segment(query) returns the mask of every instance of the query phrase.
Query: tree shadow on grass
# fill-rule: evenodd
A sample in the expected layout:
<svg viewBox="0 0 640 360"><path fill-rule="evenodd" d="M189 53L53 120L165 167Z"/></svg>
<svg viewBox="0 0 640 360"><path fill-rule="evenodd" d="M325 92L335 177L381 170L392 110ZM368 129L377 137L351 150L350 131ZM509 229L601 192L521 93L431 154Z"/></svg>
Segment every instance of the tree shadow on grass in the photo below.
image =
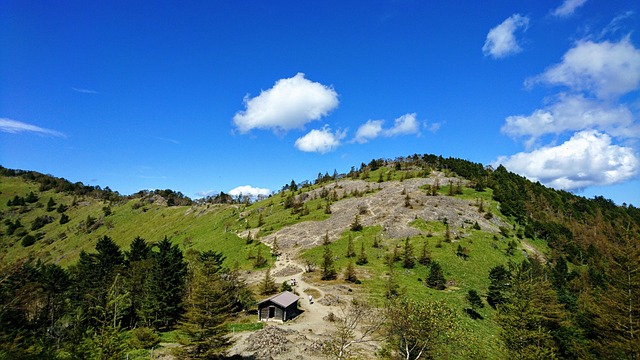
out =
<svg viewBox="0 0 640 360"><path fill-rule="evenodd" d="M484 318L483 316L476 311L470 308L466 308L465 311L472 319L477 320L483 320Z"/></svg>

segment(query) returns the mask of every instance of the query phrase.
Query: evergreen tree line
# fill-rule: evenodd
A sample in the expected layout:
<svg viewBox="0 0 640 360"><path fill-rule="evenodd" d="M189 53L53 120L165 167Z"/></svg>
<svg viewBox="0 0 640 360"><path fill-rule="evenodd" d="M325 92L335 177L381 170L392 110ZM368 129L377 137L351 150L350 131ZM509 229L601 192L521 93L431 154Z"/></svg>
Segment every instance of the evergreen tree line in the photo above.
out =
<svg viewBox="0 0 640 360"><path fill-rule="evenodd" d="M183 252L166 238L154 245L137 236L133 241L129 251L124 251L107 235L98 240L94 252L81 252L78 262L66 269L56 264L45 264L38 260L27 260L0 268L0 358L22 359L91 358L123 358L127 349L132 347L125 339L125 330L146 329L148 334L180 328L189 336L185 340L184 357L195 358L222 352L228 344L223 324L230 314L248 309L255 303L252 293L241 279L237 270L222 267L224 256L214 251L191 253L189 263L185 259Z"/></svg>
<svg viewBox="0 0 640 360"><path fill-rule="evenodd" d="M563 256L546 265L534 257L519 264L512 263L492 268L489 275L490 283L486 299L488 304L497 310L497 322L502 327L501 338L512 359L638 359L640 355L640 340L638 336L640 321L640 246L636 238L635 242L627 241L616 250L616 254L606 272L604 281L588 271L570 270Z"/></svg>

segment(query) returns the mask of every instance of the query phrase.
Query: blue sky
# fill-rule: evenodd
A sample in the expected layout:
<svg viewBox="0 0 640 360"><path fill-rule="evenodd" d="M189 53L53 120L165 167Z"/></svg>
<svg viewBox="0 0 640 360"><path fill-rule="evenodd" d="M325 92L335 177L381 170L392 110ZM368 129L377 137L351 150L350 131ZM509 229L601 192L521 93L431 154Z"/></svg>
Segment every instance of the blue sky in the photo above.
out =
<svg viewBox="0 0 640 360"><path fill-rule="evenodd" d="M429 153L497 165L559 189L565 189L587 197L602 195L619 203L640 205L640 2L596 0L535 1L264 1L4 1L0 3L0 164L6 167L33 170L130 194L142 189L169 188L193 197L214 193L275 191L291 181L314 180L319 172L347 172L349 168L374 159Z"/></svg>

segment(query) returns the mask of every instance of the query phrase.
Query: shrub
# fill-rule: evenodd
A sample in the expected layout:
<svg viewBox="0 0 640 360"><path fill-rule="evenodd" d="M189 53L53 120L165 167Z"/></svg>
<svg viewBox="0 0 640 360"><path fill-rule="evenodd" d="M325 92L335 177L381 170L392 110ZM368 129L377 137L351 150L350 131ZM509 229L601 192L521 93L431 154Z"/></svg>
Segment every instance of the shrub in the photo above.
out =
<svg viewBox="0 0 640 360"><path fill-rule="evenodd" d="M33 220L31 227L31 231L36 230L41 228L47 224L52 222L54 218L48 215L43 215L45 216L40 216Z"/></svg>
<svg viewBox="0 0 640 360"><path fill-rule="evenodd" d="M36 240L35 236L31 235L32 234L27 234L22 238L21 243L23 247L27 247L32 245L34 244Z"/></svg>
<svg viewBox="0 0 640 360"><path fill-rule="evenodd" d="M133 335L129 341L130 346L136 349L149 349L157 345L160 341L159 335L152 329L145 327L135 328L131 333Z"/></svg>

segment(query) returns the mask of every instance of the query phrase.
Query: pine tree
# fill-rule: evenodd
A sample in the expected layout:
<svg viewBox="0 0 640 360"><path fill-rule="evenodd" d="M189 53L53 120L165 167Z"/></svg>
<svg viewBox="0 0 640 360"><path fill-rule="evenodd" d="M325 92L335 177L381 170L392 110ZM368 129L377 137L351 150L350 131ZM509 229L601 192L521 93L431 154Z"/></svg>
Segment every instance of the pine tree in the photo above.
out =
<svg viewBox="0 0 640 360"><path fill-rule="evenodd" d="M418 261L420 264L424 265L428 265L431 261L431 257L430 252L428 248L428 244L426 240L423 244L423 245L420 257Z"/></svg>
<svg viewBox="0 0 640 360"><path fill-rule="evenodd" d="M437 290L444 290L446 286L446 280L445 280L441 266L436 261L432 261L430 265L430 272L426 280L427 286L433 288Z"/></svg>
<svg viewBox="0 0 640 360"><path fill-rule="evenodd" d="M448 223L446 223L445 226L445 237L444 242L449 243L451 243L451 233L450 228Z"/></svg>
<svg viewBox="0 0 640 360"><path fill-rule="evenodd" d="M347 249L346 256L348 258L354 257L356 256L354 248L353 240L351 234L349 234L348 237Z"/></svg>
<svg viewBox="0 0 640 360"><path fill-rule="evenodd" d="M501 336L509 352L510 358L519 359L547 359L556 357L558 353L558 344L555 338L556 334L564 332L563 327L566 316L561 305L557 301L557 294L553 290L541 265L525 260L522 264L513 266L510 285L506 293L506 300L498 308L497 321L503 329Z"/></svg>
<svg viewBox="0 0 640 360"><path fill-rule="evenodd" d="M267 260L262 254L262 248L260 247L258 247L257 254L255 257L254 262L254 267L256 268L260 268L266 265L268 261Z"/></svg>
<svg viewBox="0 0 640 360"><path fill-rule="evenodd" d="M204 256L201 262L195 266L185 306L186 310L180 328L189 338L184 342L185 350L184 358L198 359L203 358L217 358L223 356L224 352L231 344L225 323L232 306L232 302L229 298L229 294L225 289L224 282L220 274L220 269L218 261L219 257L213 256Z"/></svg>
<svg viewBox="0 0 640 360"><path fill-rule="evenodd" d="M60 224L62 225L67 223L71 220L70 219L68 215L63 213L60 218L59 223Z"/></svg>
<svg viewBox="0 0 640 360"><path fill-rule="evenodd" d="M510 285L511 274L503 265L499 265L494 267L490 270L489 275L490 284L488 288L487 299L488 304L495 309L500 304L504 303L506 300L506 292Z"/></svg>
<svg viewBox="0 0 640 360"><path fill-rule="evenodd" d="M263 295L267 295L275 293L278 289L276 284L271 275L271 268L268 268L265 273L265 277L263 279L260 284L260 293Z"/></svg>
<svg viewBox="0 0 640 360"><path fill-rule="evenodd" d="M413 246L411 245L409 237L406 237L404 245L403 263L403 267L407 269L412 269L415 265L415 258L413 250Z"/></svg>
<svg viewBox="0 0 640 360"><path fill-rule="evenodd" d="M381 247L380 242L380 241L377 235L375 235L373 240L372 247L375 248L379 248Z"/></svg>
<svg viewBox="0 0 640 360"><path fill-rule="evenodd" d="M607 288L597 295L599 300L595 306L596 320L596 326L602 330L597 346L601 354L608 358L640 359L640 241L628 228L622 238L611 245L611 263L606 271L608 283Z"/></svg>
<svg viewBox="0 0 640 360"><path fill-rule="evenodd" d="M484 304L481 297L479 295L476 290L470 289L467 294L465 298L470 306L475 311L484 307Z"/></svg>
<svg viewBox="0 0 640 360"><path fill-rule="evenodd" d="M385 286L385 295L387 299L392 299L397 297L401 295L401 290L397 279L397 275L393 266L393 262L389 262L388 267L388 277Z"/></svg>
<svg viewBox="0 0 640 360"><path fill-rule="evenodd" d="M358 280L356 275L355 268L352 261L349 261L345 270L345 272L344 277L346 281L354 283Z"/></svg>
<svg viewBox="0 0 640 360"><path fill-rule="evenodd" d="M52 197L50 197L47 204L46 209L47 212L54 210L56 204Z"/></svg>
<svg viewBox="0 0 640 360"><path fill-rule="evenodd" d="M357 213L354 218L354 221L352 222L350 227L351 231L361 231L363 228L362 224L360 222L359 216Z"/></svg>
<svg viewBox="0 0 640 360"><path fill-rule="evenodd" d="M331 208L329 201L327 201L325 207L324 213L326 214L330 214L332 213Z"/></svg>
<svg viewBox="0 0 640 360"><path fill-rule="evenodd" d="M277 240L277 236L274 236L274 238L271 250L272 255L277 257L278 256L281 254L279 247L278 241Z"/></svg>
<svg viewBox="0 0 640 360"><path fill-rule="evenodd" d="M356 262L357 265L364 265L368 263L368 260L366 252L365 253L364 241L362 241L361 244L360 254L359 254L357 259Z"/></svg>
<svg viewBox="0 0 640 360"><path fill-rule="evenodd" d="M333 255L329 245L330 244L328 236L328 232L327 232L323 243L324 253L323 251L322 269L321 280L329 280L336 279L337 275L334 264Z"/></svg>
<svg viewBox="0 0 640 360"><path fill-rule="evenodd" d="M153 263L149 279L150 295L148 299L150 303L148 306L152 309L152 316L155 326L161 328L166 328L172 326L176 323L183 311L182 304L182 299L186 289L187 264L184 261L183 254L177 245L172 244L165 235L163 240L157 244L158 251L153 253Z"/></svg>

